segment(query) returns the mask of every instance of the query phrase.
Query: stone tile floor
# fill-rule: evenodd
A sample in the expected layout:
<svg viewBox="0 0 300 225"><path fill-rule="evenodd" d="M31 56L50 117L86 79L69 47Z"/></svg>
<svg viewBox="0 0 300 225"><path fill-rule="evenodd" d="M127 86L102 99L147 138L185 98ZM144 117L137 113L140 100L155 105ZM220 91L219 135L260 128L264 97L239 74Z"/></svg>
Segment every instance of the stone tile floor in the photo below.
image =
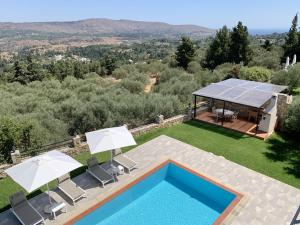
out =
<svg viewBox="0 0 300 225"><path fill-rule="evenodd" d="M97 181L86 173L79 175L73 180L86 191L87 197L77 202L75 206L57 189L51 191L51 196L53 200L59 202L63 201L67 203L67 213L59 213L55 221L51 216L43 213L43 208L48 202L48 195L44 193L29 200L46 219L46 224L63 224L75 216L86 210L109 195L127 184L167 159L172 159L186 165L192 169L217 181L245 195L242 202L238 205L236 209L223 224L249 225L289 225L297 210L300 203L300 190L271 178L246 168L227 160L222 157L204 151L169 137L163 135L137 147L126 154L138 163L139 168L133 171L129 174L118 176L118 183L111 183L102 188ZM0 214L0 225L9 225L20 224L9 210Z"/></svg>

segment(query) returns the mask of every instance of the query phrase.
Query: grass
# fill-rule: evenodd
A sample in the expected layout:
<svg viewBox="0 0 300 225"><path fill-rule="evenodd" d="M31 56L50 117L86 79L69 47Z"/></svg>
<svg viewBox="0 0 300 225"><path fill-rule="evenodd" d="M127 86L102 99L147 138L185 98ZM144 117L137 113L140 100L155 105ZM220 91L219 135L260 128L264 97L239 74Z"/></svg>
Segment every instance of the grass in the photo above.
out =
<svg viewBox="0 0 300 225"><path fill-rule="evenodd" d="M174 138L217 155L222 155L227 159L234 162L293 186L300 189L300 148L295 141L290 140L286 137L276 134L272 135L268 141L264 141L221 128L195 121L185 123L166 128L158 129L143 135L136 138L138 144L144 143L163 134ZM22 188L8 178L0 180L0 212L8 208L8 196ZM74 157L79 161L84 164L91 155L87 152ZM100 153L95 156L101 161L105 161L109 159L110 153ZM71 173L72 177L80 173L85 171L85 166ZM32 193L29 197L39 194L41 191L45 191L45 186L42 189ZM49 186L54 187L55 183L54 181ZM133 147L123 149L128 151Z"/></svg>
<svg viewBox="0 0 300 225"><path fill-rule="evenodd" d="M300 97L300 87L296 88L295 88L292 93L292 95L295 95L293 96L299 95Z"/></svg>

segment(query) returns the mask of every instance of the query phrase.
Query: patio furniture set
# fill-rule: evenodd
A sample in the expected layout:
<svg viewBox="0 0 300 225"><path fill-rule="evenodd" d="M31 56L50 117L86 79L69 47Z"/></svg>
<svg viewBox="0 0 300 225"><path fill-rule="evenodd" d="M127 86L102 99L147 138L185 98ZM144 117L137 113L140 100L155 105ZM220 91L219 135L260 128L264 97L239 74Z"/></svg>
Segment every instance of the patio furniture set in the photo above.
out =
<svg viewBox="0 0 300 225"><path fill-rule="evenodd" d="M25 161L6 170L7 174L27 191L30 192L46 184L48 189L49 204L44 207L44 212L52 215L56 220L56 213L64 209L66 213L66 202L54 202L51 198L48 183L53 180L57 179L57 188L63 192L72 202L73 206L80 199L87 197L84 190L71 180L70 175L71 171L83 165L69 156L56 150L53 150L42 155L34 157ZM125 169L128 173L137 167L137 163L123 154L120 148L136 144L130 132L124 127L118 127L114 128L110 128L87 133L87 140L91 153L101 152L108 150L114 150L114 157L111 153L111 158L109 168L105 169L100 164L96 157L92 157L87 160L87 168L86 172L98 181L103 188L106 183L117 182L117 176L123 174ZM35 225L46 222L41 214L34 208L26 198L24 192L20 191L9 197L12 212L23 225Z"/></svg>
<svg viewBox="0 0 300 225"><path fill-rule="evenodd" d="M238 115L238 112L236 111L232 111L228 109L224 109L224 110L220 108L221 109L214 109L212 110L215 118L217 122L218 121L221 119L224 119L226 121L230 121L236 119L237 119Z"/></svg>

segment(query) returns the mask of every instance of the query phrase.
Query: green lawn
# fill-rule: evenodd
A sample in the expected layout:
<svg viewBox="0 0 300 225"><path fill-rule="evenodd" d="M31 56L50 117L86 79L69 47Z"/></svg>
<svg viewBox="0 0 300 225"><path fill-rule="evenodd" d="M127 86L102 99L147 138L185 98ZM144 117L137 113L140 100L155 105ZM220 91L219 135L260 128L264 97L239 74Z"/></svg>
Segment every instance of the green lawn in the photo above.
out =
<svg viewBox="0 0 300 225"><path fill-rule="evenodd" d="M296 141L288 140L286 137L275 134L265 142L261 140L217 127L194 121L166 128L158 129L136 138L138 144L144 143L162 134L172 137L194 146L213 153L217 155L222 155L227 159L249 168L286 183L295 187L300 188L300 148ZM21 188L9 178L0 180L0 208L5 209L8 203L7 197ZM74 157L85 165L86 160L90 157L90 153L85 153ZM97 154L97 158L101 161L109 159L110 155L106 153ZM86 170L85 167L71 173L74 176ZM35 195L41 191L30 194ZM54 182L51 184L52 188L55 184ZM126 148L125 151L131 150ZM46 189L44 187L42 191Z"/></svg>

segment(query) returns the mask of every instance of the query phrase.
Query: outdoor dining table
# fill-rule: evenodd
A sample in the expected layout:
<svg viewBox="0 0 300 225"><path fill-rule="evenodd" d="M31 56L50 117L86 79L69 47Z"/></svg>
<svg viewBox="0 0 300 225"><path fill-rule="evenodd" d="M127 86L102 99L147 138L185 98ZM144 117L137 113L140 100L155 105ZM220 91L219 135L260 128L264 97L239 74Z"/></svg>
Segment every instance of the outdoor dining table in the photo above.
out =
<svg viewBox="0 0 300 225"><path fill-rule="evenodd" d="M226 109L224 109L224 116L229 117L234 115L234 112L230 110ZM215 109L215 113L219 114L217 115L223 114L223 109L219 108L221 109Z"/></svg>

